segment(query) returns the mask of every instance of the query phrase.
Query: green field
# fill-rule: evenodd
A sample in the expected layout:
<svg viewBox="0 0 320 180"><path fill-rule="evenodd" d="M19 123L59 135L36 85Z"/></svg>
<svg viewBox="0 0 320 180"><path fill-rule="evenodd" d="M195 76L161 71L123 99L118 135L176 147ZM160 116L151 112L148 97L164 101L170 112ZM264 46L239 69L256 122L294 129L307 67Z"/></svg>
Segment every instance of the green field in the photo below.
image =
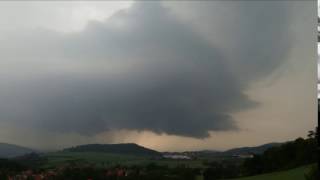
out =
<svg viewBox="0 0 320 180"><path fill-rule="evenodd" d="M309 166L304 166L302 167L301 167L285 171L271 173L260 175L248 177L241 178L235 179L232 180L305 180L304 175L304 173L311 167Z"/></svg>
<svg viewBox="0 0 320 180"><path fill-rule="evenodd" d="M105 167L117 165L128 166L138 165L139 166L144 166L153 163L170 167L176 167L182 165L189 167L196 168L204 168L203 160L180 160L158 159L153 159L149 157L143 156L128 155L107 153L83 152L56 152L54 153L48 153L44 155L48 161L42 166L45 168L53 168L64 164L75 163L79 163L94 164L97 166L101 166ZM232 179L233 180L305 180L304 176L305 172L309 169L311 165L289 170L265 174L254 176ZM202 177L198 177L199 180L203 179Z"/></svg>
<svg viewBox="0 0 320 180"><path fill-rule="evenodd" d="M98 166L103 166L108 167L106 166L122 165L126 166L139 165L146 165L151 163L155 163L159 165L165 165L163 166L173 167L183 165L190 167L203 167L202 160L181 160L153 159L149 157L129 155L117 154L105 153L85 152L76 153L78 152L57 152L53 153L49 153L44 155L49 161L43 166L47 168L58 166L63 164L72 163L89 163L94 164Z"/></svg>

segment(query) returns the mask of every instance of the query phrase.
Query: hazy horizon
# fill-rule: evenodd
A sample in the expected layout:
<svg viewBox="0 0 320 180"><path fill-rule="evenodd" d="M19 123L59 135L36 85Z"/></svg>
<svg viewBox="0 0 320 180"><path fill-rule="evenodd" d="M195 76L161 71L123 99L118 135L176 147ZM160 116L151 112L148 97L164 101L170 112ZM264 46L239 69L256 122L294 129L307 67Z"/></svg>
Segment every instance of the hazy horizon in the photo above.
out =
<svg viewBox="0 0 320 180"><path fill-rule="evenodd" d="M253 146L273 142L283 142L306 136L309 130L313 130L317 123L317 76L316 17L316 1L245 1L177 2L171 1L149 2L142 1L46 2L31 1L29 2L0 2L0 37L1 41L0 68L0 141L38 149L55 149L82 144L95 143L134 143L160 151L217 150L224 150L236 147Z"/></svg>

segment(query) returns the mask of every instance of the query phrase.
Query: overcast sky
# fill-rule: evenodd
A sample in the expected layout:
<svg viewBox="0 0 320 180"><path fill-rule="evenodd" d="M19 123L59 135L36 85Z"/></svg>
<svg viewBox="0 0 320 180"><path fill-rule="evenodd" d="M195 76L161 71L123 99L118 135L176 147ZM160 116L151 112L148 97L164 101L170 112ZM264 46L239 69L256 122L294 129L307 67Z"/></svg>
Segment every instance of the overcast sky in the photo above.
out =
<svg viewBox="0 0 320 180"><path fill-rule="evenodd" d="M318 92L318 100L320 97L320 82L319 84L320 80L320 70L319 72L320 66L320 42L317 43L318 60L318 69L317 67L318 71L318 82L317 86ZM318 9L317 8L318 12L317 10L318 13L318 20L320 16L319 14L320 10L320 4L319 0L317 2L318 7L317 5ZM319 35L320 30L319 21L317 27L318 33L318 37L320 34Z"/></svg>
<svg viewBox="0 0 320 180"><path fill-rule="evenodd" d="M111 143L132 142L162 151L206 149L224 149L241 146L250 146L273 142L281 142L305 136L316 124L317 69L316 24L316 2L310 1L248 1L176 2L172 1L156 2L139 1L135 2L123 1L91 2L87 1L45 2L32 1L28 2L0 2L0 88L0 141L41 149L54 149L83 143Z"/></svg>

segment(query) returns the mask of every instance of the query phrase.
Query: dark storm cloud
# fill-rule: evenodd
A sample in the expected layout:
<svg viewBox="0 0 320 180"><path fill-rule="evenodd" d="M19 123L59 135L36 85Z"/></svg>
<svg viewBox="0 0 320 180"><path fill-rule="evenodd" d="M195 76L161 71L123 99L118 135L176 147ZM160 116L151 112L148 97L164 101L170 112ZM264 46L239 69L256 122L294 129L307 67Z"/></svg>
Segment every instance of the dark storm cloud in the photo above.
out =
<svg viewBox="0 0 320 180"><path fill-rule="evenodd" d="M158 2L143 2L135 4L131 9L119 12L104 23L92 22L82 32L67 34L45 31L37 31L27 35L22 35L15 40L10 39L1 56L9 61L17 61L16 65L2 74L0 99L0 118L25 126L47 129L51 131L64 132L75 132L90 135L109 130L121 129L140 130L150 130L154 132L201 138L208 137L208 131L236 130L237 126L231 117L231 113L256 105L243 92L249 82L255 77L270 73L281 61L288 50L287 42L280 38L286 31L282 23L286 21L284 14L286 8L275 8L276 12L267 12L261 7L247 15L244 7L240 8L239 32L233 32L240 36L234 39L236 46L232 46L238 58L232 65L218 45L214 46L188 26L177 19L170 10L165 8ZM274 23L271 28L264 25L267 20ZM256 26L266 34L255 34ZM261 9L264 18L260 19L251 17L255 14L260 17ZM278 13L277 20L268 19L275 17L271 13ZM254 39L248 35L254 34ZM246 23L242 24L242 18Z"/></svg>
<svg viewBox="0 0 320 180"><path fill-rule="evenodd" d="M197 3L193 2L177 3L173 5L178 13L185 17L194 27L204 33L206 38L211 40L215 44L223 50L224 54L228 56L227 62L231 72L235 74L236 78L244 84L249 83L260 78L268 75L284 63L287 54L290 50L291 44L297 38L292 36L292 30L299 26L298 24L292 24L293 15L298 12L303 12L308 5L299 4L299 2L279 1L217 1L215 2L205 2Z"/></svg>

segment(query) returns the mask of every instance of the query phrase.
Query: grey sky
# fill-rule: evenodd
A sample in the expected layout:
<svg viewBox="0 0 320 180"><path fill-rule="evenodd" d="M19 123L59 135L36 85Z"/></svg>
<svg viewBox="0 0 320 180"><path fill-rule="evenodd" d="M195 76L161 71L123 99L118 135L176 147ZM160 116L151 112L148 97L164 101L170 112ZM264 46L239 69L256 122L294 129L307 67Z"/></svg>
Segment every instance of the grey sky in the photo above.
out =
<svg viewBox="0 0 320 180"><path fill-rule="evenodd" d="M244 144L257 144L269 141L281 141L302 136L315 125L315 106L316 88L313 87L316 71L314 39L313 6L312 1L307 3L283 1L255 1L169 2L129 2L108 6L108 2L85 2L59 2L6 3L5 11L1 11L3 26L1 30L0 81L1 91L0 116L2 127L12 131L4 131L0 140L19 144L21 135L25 131L30 132L25 145L43 148L54 148L78 143L97 142L120 142L131 141L159 149L184 149L183 144L173 145L176 139L186 142L194 142L201 145L196 148L225 148L239 145L233 141L226 145L218 139L227 139L235 133L240 133L238 140ZM146 136L152 137L159 142L157 147ZM56 143L48 144L45 139L55 139ZM268 127L269 135L258 129ZM48 11L50 15L38 16L42 11ZM10 21L7 17L14 17L15 21ZM304 86L298 90L295 85ZM191 149L196 147L185 147Z"/></svg>

